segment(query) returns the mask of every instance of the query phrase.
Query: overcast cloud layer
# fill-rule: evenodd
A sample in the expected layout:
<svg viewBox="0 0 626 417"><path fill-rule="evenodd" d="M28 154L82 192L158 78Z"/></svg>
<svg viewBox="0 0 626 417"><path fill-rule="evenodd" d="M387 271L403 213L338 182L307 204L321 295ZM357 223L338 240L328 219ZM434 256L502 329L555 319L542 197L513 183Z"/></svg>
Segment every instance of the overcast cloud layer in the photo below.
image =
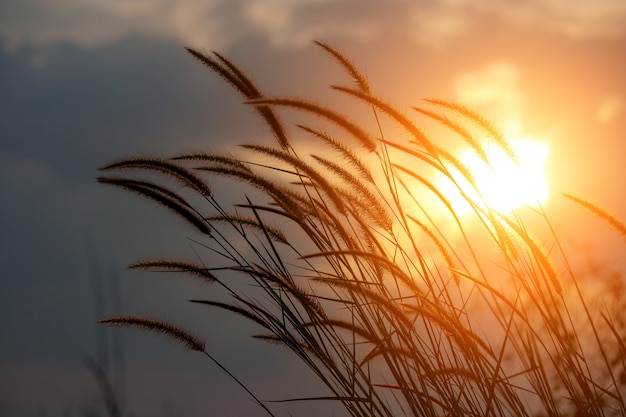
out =
<svg viewBox="0 0 626 417"><path fill-rule="evenodd" d="M250 36L266 36L277 46L301 46L312 39L341 36L359 40L367 40L393 31L426 45L440 45L449 39L463 35L481 19L501 19L508 23L546 30L572 37L604 39L618 38L626 34L626 3L621 0L532 0L526 1L504 0L383 1L369 0L348 1L322 0L273 0L257 1L235 0L139 0L130 2L123 0L98 1L72 0L47 1L43 0L25 0L21 1L5 1L0 8L0 35L11 50L27 43L41 45L67 41L83 46L91 46L113 42L131 34L138 34L160 38L174 38L191 45L205 45L211 48L224 49L236 42Z"/></svg>

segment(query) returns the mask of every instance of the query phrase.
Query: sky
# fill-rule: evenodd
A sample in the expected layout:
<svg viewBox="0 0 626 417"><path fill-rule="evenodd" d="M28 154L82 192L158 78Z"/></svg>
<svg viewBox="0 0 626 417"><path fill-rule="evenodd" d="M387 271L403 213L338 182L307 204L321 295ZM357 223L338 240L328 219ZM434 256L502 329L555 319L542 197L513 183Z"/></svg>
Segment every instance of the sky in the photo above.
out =
<svg viewBox="0 0 626 417"><path fill-rule="evenodd" d="M97 341L107 336L124 348L127 410L133 415L204 415L209 410L228 417L258 410L237 386L207 361L161 338L130 332L104 334L94 323L101 315L125 312L156 315L194 328L207 340L210 351L270 400L301 395L293 381L318 389L310 374L275 349L248 339L254 330L224 314L200 311L184 301L203 289L186 282L126 271L125 266L136 260L168 255L188 256L190 232L165 211L134 196L95 183L99 166L128 155L167 156L192 150L231 151L237 143L259 139L261 122L236 93L186 54L184 46L223 52L248 72L267 95L291 95L335 103L336 97L326 85L346 81L344 73L311 41L320 39L343 51L366 73L374 92L407 111L427 97L458 101L479 111L512 136L544 144L545 174L550 188L548 204L557 226L572 232L572 243L584 249L584 261L598 259L615 268L620 252L608 250L602 233L591 233L602 226L559 196L559 190L583 196L625 219L626 82L626 3L622 0L494 0L394 1L354 0L186 0L88 1L5 0L0 5L0 305L0 414L10 416L77 415L100 404L96 386L82 360L104 354ZM276 405L279 415L313 412L311 406Z"/></svg>

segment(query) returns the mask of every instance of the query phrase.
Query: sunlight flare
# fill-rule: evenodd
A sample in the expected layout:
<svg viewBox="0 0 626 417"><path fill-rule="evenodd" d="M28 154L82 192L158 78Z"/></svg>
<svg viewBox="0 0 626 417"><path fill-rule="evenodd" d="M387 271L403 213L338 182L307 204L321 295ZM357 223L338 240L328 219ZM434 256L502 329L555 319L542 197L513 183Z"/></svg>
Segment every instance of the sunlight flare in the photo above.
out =
<svg viewBox="0 0 626 417"><path fill-rule="evenodd" d="M548 153L548 147L547 142L520 137L511 141L511 145L518 156L518 163L510 159L502 149L495 145L486 147L489 163L488 165L472 151L464 151L459 156L460 161L465 164L474 178L478 191L469 184L458 176L458 182L467 196L474 201L499 211L505 213L524 206L537 207L545 204L548 198L548 182L544 174L545 165ZM471 211L471 207L454 186L449 184L451 201L456 210L462 213Z"/></svg>

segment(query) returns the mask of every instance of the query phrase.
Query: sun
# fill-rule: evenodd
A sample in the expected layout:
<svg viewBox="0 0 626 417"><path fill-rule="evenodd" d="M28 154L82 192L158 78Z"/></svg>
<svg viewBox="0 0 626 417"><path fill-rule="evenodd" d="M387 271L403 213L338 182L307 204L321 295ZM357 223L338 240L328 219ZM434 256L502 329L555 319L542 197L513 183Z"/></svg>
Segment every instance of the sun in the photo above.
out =
<svg viewBox="0 0 626 417"><path fill-rule="evenodd" d="M548 153L548 146L546 141L521 137L510 140L511 146L518 157L518 161L513 161L499 146L492 144L485 147L490 164L485 163L477 154L469 150L461 153L458 159L468 168L474 179L477 190L465 181L455 177L466 195L474 201L501 212L506 213L518 208L526 206L535 207L543 206L547 202L549 187L544 171ZM472 211L468 202L463 198L458 189L451 185L456 191L448 193L455 211L463 213Z"/></svg>

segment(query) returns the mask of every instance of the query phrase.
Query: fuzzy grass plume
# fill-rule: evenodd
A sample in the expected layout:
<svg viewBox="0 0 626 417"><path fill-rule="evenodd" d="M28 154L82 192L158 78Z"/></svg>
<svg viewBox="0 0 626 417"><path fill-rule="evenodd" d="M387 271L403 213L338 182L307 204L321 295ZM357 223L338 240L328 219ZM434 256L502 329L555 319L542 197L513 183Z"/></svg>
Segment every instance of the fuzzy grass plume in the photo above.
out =
<svg viewBox="0 0 626 417"><path fill-rule="evenodd" d="M303 99L265 96L243 71L219 53L206 54L187 47L192 56L231 85L260 115L275 140L241 144L247 155L245 159L226 154L201 152L178 155L166 160L136 156L108 164L103 170L117 175L99 177L100 182L135 192L169 209L198 232L197 260L160 259L134 263L132 269L181 273L212 284L208 290L215 298L197 297L190 302L235 314L259 327L256 338L286 347L310 369L328 389L329 395L310 399L336 399L351 416L603 416L626 415L625 327L608 311L594 311L584 297L578 278L569 268L557 234L537 240L516 213L501 213L486 205L471 171L441 142L429 137L420 124L430 120L445 127L489 163L483 140L501 149L513 162L518 159L506 138L491 124L468 108L442 100L425 100L433 109L414 107L421 119L415 119L375 94L365 77L346 56L323 42L315 43L344 69L353 85L331 87L369 110L378 129L370 132L345 112ZM106 324L136 327L163 334L211 358L200 339L174 325L151 318L120 316L101 320ZM241 188L241 203L226 208L211 181L219 177ZM472 209L471 215L460 215L433 176L445 178ZM572 196L568 197L597 214L624 234L623 224L594 205ZM282 123L279 111L296 111L307 119L293 130ZM381 122L384 117L404 130L406 136L393 140L385 136ZM271 403L261 401L243 383L216 361L271 416ZM318 147L299 148L301 134L318 142ZM249 189L264 197L244 197ZM468 185L459 184L456 173L462 174ZM550 226L547 214L537 211ZM242 287L242 279L254 285Z"/></svg>

